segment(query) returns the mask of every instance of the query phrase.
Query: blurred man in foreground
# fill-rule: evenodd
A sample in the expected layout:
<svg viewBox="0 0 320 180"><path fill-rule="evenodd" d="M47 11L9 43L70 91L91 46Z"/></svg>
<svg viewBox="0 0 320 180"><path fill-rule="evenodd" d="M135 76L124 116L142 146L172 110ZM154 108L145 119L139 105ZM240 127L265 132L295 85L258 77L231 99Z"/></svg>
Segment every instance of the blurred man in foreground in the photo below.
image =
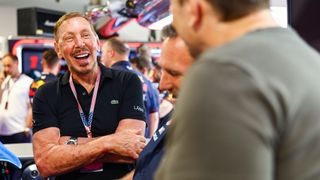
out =
<svg viewBox="0 0 320 180"><path fill-rule="evenodd" d="M175 124L169 137L169 141L164 160L160 166L157 176L158 180L203 179L232 180L244 179L249 180L298 180L306 179L315 180L320 179L320 111L320 84L316 83L320 77L320 55L309 46L290 28L281 28L274 20L269 10L269 0L171 0L171 8L173 15L173 23L180 36L184 39L189 48L192 55L198 58L188 73L183 84L174 115Z"/></svg>

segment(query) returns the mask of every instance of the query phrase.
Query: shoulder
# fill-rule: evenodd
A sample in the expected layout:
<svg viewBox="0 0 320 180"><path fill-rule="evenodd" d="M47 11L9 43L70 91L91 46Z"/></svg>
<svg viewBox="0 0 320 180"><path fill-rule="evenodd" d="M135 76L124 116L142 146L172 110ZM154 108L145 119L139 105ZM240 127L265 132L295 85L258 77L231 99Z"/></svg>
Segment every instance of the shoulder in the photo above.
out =
<svg viewBox="0 0 320 180"><path fill-rule="evenodd" d="M111 69L110 69L112 76L112 77L114 80L115 81L119 81L117 82L124 83L130 81L140 81L138 77L134 72L126 71Z"/></svg>
<svg viewBox="0 0 320 180"><path fill-rule="evenodd" d="M33 81L33 79L28 76L24 74L21 75L21 79L24 83L29 84L31 84Z"/></svg>
<svg viewBox="0 0 320 180"><path fill-rule="evenodd" d="M57 91L57 89L59 84L59 80L57 79L58 80L54 80L47 83L42 84L44 85L39 86L39 88L36 93L36 96L50 96L54 95Z"/></svg>

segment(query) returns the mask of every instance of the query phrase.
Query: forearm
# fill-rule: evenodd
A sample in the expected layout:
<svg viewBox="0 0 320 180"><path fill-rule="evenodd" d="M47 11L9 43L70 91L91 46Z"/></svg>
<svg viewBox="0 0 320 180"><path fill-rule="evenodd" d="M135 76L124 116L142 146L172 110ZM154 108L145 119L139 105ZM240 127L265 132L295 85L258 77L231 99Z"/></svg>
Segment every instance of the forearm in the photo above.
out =
<svg viewBox="0 0 320 180"><path fill-rule="evenodd" d="M73 145L57 144L47 144L43 147L42 147L40 152L35 149L35 160L38 167L42 176L46 177L59 174L65 173L81 167L90 163L100 158L104 155L105 149L106 149L103 144L102 138L98 139L94 140L85 144ZM108 138L107 136L103 138ZM37 138L36 136L33 138Z"/></svg>
<svg viewBox="0 0 320 180"><path fill-rule="evenodd" d="M29 108L28 113L26 120L26 128L32 128L32 108Z"/></svg>
<svg viewBox="0 0 320 180"><path fill-rule="evenodd" d="M114 134L104 136L97 138L79 138L79 143L76 145L67 145L65 143L69 137L60 137L60 132L58 128L54 127L50 127L37 132L33 136L33 147L35 160L41 175L45 177L65 173L83 166L98 160L104 160L104 156L108 155L110 159L116 159L116 157L125 157L113 161L118 162L123 162L128 159L127 156L135 160L138 158L145 145L145 138L139 134L144 131L138 130L126 130L119 127L119 131ZM120 125L124 127L127 125L124 120ZM118 155L113 157L109 154ZM132 161L126 161L127 163Z"/></svg>
<svg viewBox="0 0 320 180"><path fill-rule="evenodd" d="M149 127L148 138L151 138L157 129L159 124L159 116L158 112L153 112L155 113L150 113L149 116Z"/></svg>
<svg viewBox="0 0 320 180"><path fill-rule="evenodd" d="M130 164L135 162L135 159L132 158L127 156L123 156L115 154L110 151L111 152L105 152L103 156L100 158L96 160L103 163L126 163ZM92 141L94 141L98 139L99 138L92 138L78 137L77 141L79 145L84 145ZM59 144L64 145L62 144L66 144L66 143L70 137L71 136L61 136L59 140Z"/></svg>

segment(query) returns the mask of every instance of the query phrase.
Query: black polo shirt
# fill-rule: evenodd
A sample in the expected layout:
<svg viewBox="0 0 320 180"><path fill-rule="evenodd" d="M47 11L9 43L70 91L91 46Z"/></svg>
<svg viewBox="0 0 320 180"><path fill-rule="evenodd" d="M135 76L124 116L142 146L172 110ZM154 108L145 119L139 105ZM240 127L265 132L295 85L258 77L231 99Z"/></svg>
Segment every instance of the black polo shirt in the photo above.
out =
<svg viewBox="0 0 320 180"><path fill-rule="evenodd" d="M92 129L93 137L97 137L114 133L119 123L122 119L130 118L145 121L144 107L143 102L141 82L135 74L128 72L109 69L99 64L101 71L101 78L92 123ZM33 133L36 133L40 130L50 127L56 127L60 129L61 136L66 136L87 137L86 132L82 123L77 106L77 103L71 90L69 83L69 75L68 71L65 75L54 81L47 83L39 88L33 100L33 118L34 122L33 129ZM90 107L93 90L88 94L84 88L79 84L75 84L79 101L86 115L88 114ZM114 166L108 163L108 170L104 171L109 173L109 175L103 177L118 178L126 173L128 169L119 171L109 166ZM114 164L115 167L120 165Z"/></svg>

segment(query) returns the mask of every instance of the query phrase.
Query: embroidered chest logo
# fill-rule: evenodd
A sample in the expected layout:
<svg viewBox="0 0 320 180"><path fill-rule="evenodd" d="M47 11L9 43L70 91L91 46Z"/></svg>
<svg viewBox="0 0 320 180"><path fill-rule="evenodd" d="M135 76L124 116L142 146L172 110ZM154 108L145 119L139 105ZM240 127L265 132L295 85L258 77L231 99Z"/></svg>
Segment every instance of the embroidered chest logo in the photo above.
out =
<svg viewBox="0 0 320 180"><path fill-rule="evenodd" d="M110 104L115 105L119 104L119 100L114 100L116 99L112 100L111 99Z"/></svg>
<svg viewBox="0 0 320 180"><path fill-rule="evenodd" d="M143 108L138 106L134 106L133 109L137 111L144 112L144 109Z"/></svg>

